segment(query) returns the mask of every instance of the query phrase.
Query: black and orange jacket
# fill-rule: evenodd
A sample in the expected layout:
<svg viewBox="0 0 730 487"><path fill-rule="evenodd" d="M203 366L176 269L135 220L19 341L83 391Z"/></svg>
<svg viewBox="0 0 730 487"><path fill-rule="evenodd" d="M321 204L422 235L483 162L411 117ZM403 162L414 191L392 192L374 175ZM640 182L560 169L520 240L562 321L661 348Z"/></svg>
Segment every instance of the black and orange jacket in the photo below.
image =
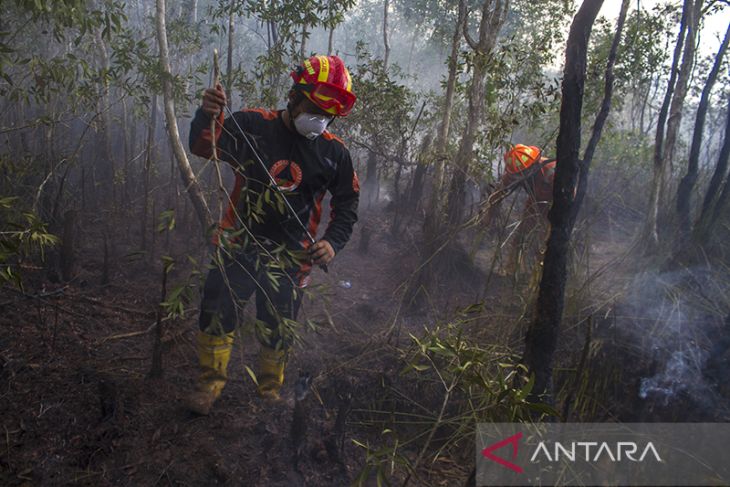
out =
<svg viewBox="0 0 730 487"><path fill-rule="evenodd" d="M261 158L301 221L315 238L321 215L321 203L327 191L331 193L331 204L330 220L323 237L338 253L350 238L357 215L359 196L359 185L349 151L340 139L327 131L312 141L287 128L282 119L282 111L247 109L232 114L237 123L246 133ZM230 117L224 121L222 113L216 125L216 133L218 158L231 164L235 171L235 184L226 213L220 225L222 229L238 229L243 222L255 236L294 250L307 248L310 244L303 229L276 201L275 195L271 194L270 183L260 164L256 162L239 129ZM199 109L192 120L189 141L191 152L207 159L212 156L210 117Z"/></svg>

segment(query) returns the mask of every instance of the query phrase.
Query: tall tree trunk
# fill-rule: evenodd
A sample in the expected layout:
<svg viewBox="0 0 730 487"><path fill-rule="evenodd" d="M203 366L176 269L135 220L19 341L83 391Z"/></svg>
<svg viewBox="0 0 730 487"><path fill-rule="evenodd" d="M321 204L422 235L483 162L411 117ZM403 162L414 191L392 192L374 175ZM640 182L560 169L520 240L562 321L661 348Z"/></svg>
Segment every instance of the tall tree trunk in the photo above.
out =
<svg viewBox="0 0 730 487"><path fill-rule="evenodd" d="M213 223L208 206L188 159L180 139L175 112L172 84L172 76L169 57L165 20L165 0L156 0L156 11L157 37L160 55L160 62L163 73L162 82L165 113L167 128L174 155L184 184L197 215L203 234L213 227Z"/></svg>
<svg viewBox="0 0 730 487"><path fill-rule="evenodd" d="M460 0L449 62L449 73L444 111L436 141L433 182L429 201L423 225L423 248L420 269L411 283L407 292L414 307L420 305L433 283L436 273L436 266L439 262L438 255L444 247L446 233L443 228L446 224L442 215L441 196L443 192L446 154L445 150L454 98L459 47L462 34L475 53L474 71L469 94L469 114L467 123L458 153L451 188L463 187L471 156L476 129L480 121L484 94L484 70L500 29L504 22L510 4L509 0L484 0L479 30L478 42L472 39L467 30L467 13L465 0ZM450 216L452 211L461 214L463 205L463 191L457 195L450 191L447 208ZM449 218L449 223L456 227L461 221Z"/></svg>
<svg viewBox="0 0 730 487"><path fill-rule="evenodd" d="M677 191L677 210L679 218L679 230L677 234L679 238L678 244L689 234L691 229L690 218L691 196L698 177L698 170L700 151L702 143L704 126L709 103L710 95L720 70L723 58L730 40L730 24L715 59L713 67L707 78L698 107L690 150L686 175L682 178Z"/></svg>
<svg viewBox="0 0 730 487"><path fill-rule="evenodd" d="M485 93L486 81L485 77L487 69L488 57L481 53L475 53L473 64L473 75L468 96L468 116L465 127L455 161L453 173L448 195L448 219L454 227L460 225L463 219L463 214L466 179L472 162L475 139L478 127L481 123Z"/></svg>
<svg viewBox="0 0 730 487"><path fill-rule="evenodd" d="M436 148L440 150L446 146L449 133L451 113L453 109L458 63L458 59L460 48L463 28L466 16L466 0L459 0L457 19L452 38L451 49L450 55L448 61L448 75L446 87L444 107L440 124L435 143Z"/></svg>
<svg viewBox="0 0 730 487"><path fill-rule="evenodd" d="M335 28L336 27L332 26L329 31L328 38L328 55L332 55L333 45L334 30Z"/></svg>
<svg viewBox="0 0 730 487"><path fill-rule="evenodd" d="M155 141L155 135L157 123L157 95L153 94L150 106L150 119L148 129L146 144L146 149L144 165L143 184L143 194L142 217L140 221L141 227L141 250L146 250L147 246L147 223L150 206L149 201L150 181L153 156L152 154Z"/></svg>
<svg viewBox="0 0 730 487"><path fill-rule="evenodd" d="M719 195L715 204L710 222L713 223L718 221L722 215L726 215L730 202L730 175L725 181L722 192ZM728 137L730 135L726 131L726 136L720 157L724 157L724 163L727 164L728 155L730 152L729 148L730 144Z"/></svg>
<svg viewBox="0 0 730 487"><path fill-rule="evenodd" d="M419 150L417 165L411 183L407 201L408 213L413 214L418 211L423 193L423 187L427 171L431 162L431 147L433 136L430 131L424 137Z"/></svg>
<svg viewBox="0 0 730 487"><path fill-rule="evenodd" d="M333 8L334 0L329 0L328 5L328 16L332 23L329 28L328 39L328 45L327 54L332 56L333 44L333 39L334 35L335 23L333 19L334 18L332 12Z"/></svg>
<svg viewBox="0 0 730 487"><path fill-rule="evenodd" d="M591 163L597 146L600 140L603 128L610 112L615 78L614 73L614 68L618 50L630 2L630 0L623 0L622 3L611 47L609 53L605 72L604 95L600 109L595 121L590 139L586 147L581 165L578 185L574 208L579 209L587 189L587 179Z"/></svg>
<svg viewBox="0 0 730 487"><path fill-rule="evenodd" d="M382 26L383 30L384 52L383 62L384 68L387 71L389 61L390 49L391 51L388 36L388 17L390 2L389 0L384 0L384 7L383 24Z"/></svg>
<svg viewBox="0 0 730 487"><path fill-rule="evenodd" d="M403 134L396 155L396 160L397 166L394 178L394 196L393 200L394 208L394 215L391 229L391 233L395 236L399 235L401 221L402 219L404 206L404 200L407 196L407 192L401 190L401 180L403 173L403 169L406 163L408 138Z"/></svg>
<svg viewBox="0 0 730 487"><path fill-rule="evenodd" d="M468 31L468 24L464 24L464 36L467 42L474 52L472 78L468 95L468 113L466 125L462 137L457 155L448 198L448 219L452 226L459 226L463 221L464 189L467 175L472 161L474 144L478 127L481 123L484 104L487 70L490 59L497 37L506 18L509 7L509 0L485 0L482 6L481 18L478 35L478 40L473 40Z"/></svg>
<svg viewBox="0 0 730 487"><path fill-rule="evenodd" d="M306 55L306 49L308 33L308 28L306 24L303 24L302 29L300 47L300 59L305 59Z"/></svg>
<svg viewBox="0 0 730 487"><path fill-rule="evenodd" d="M226 76L226 89L228 93L227 104L230 110L232 105L233 83L233 61L234 39L235 24L234 20L235 12L235 0L231 0L229 8L230 8L228 23L228 42Z"/></svg>
<svg viewBox="0 0 730 487"><path fill-rule="evenodd" d="M435 152L434 169L428 206L424 223L424 242L434 241L436 235L431 232L440 226L439 209L442 190L446 156L446 150L449 131L451 114L454 102L458 62L458 57L460 49L463 27L466 16L466 0L459 0L457 19L452 39L451 51L448 63L448 74L443 112L435 143Z"/></svg>
<svg viewBox="0 0 730 487"><path fill-rule="evenodd" d="M691 16L688 20L687 31L682 60L675 90L670 107L664 152L663 156L667 160L662 164L668 169L667 178L671 177L677 140L683 114L682 110L688 90L695 59L697 34L699 29L703 0L695 0L694 8L690 11Z"/></svg>
<svg viewBox="0 0 730 487"><path fill-rule="evenodd" d="M659 209L663 195L667 160L665 145L665 127L677 80L679 63L687 34L687 27L692 21L693 0L684 0L679 32L675 47L670 75L665 96L658 115L654 151L653 179L647 216L644 232L644 239L647 243L647 251L651 251L658 245L659 239L657 228Z"/></svg>
<svg viewBox="0 0 730 487"><path fill-rule="evenodd" d="M112 146L111 131L112 122L111 117L111 98L109 78L110 61L107 46L103 38L101 29L95 30L95 43L99 54L100 60L104 73L102 80L102 92L99 109L101 113L100 119L102 127L104 150L105 155L101 165L102 169L101 177L104 185L111 191L111 201L113 205L116 200L115 173L116 171L114 154Z"/></svg>
<svg viewBox="0 0 730 487"><path fill-rule="evenodd" d="M709 185L704 199L701 213L695 225L695 241L700 242L705 241L709 235L709 231L719 216L727 198L727 193L730 192L730 178L727 174L728 161L730 156L730 101L727 106L725 131L723 144L720 151L717 164ZM721 190L722 185L724 180L724 188Z"/></svg>
<svg viewBox="0 0 730 487"><path fill-rule="evenodd" d="M557 141L557 163L554 187L554 201L548 217L551 224L537 304L536 315L526 334L524 360L530 372L535 375L534 396L549 393L551 388L552 364L563 313L569 244L577 212L574 199L574 191L579 178L579 154L581 134L581 111L586 68L587 47L592 26L604 0L585 0L572 22L566 48L566 58L562 90L562 100L560 116L560 129Z"/></svg>
<svg viewBox="0 0 730 487"><path fill-rule="evenodd" d="M190 0L190 23L194 25L195 24L197 24L198 19L197 15L198 5L198 0Z"/></svg>
<svg viewBox="0 0 730 487"><path fill-rule="evenodd" d="M130 187L132 183L129 166L134 156L133 155L132 139L130 135L129 111L127 108L127 102L126 98L122 98L122 132L124 152L123 180L122 197L122 204L124 208L129 208L131 204Z"/></svg>

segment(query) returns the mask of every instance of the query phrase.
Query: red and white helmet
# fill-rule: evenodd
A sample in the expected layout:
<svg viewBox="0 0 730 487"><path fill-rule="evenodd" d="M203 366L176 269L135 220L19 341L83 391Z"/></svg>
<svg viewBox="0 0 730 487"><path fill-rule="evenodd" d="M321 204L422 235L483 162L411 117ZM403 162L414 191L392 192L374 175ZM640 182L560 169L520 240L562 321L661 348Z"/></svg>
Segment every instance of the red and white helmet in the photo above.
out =
<svg viewBox="0 0 730 487"><path fill-rule="evenodd" d="M508 151L504 156L505 162L505 168L507 172L514 174L522 172L540 160L541 151L538 147L532 146L528 146L521 144L517 144Z"/></svg>
<svg viewBox="0 0 730 487"><path fill-rule="evenodd" d="M354 106L356 97L352 90L352 81L349 72L341 59L337 56L314 56L302 62L303 64L290 73L295 84L301 87L303 94L313 103L325 112L335 116L346 116Z"/></svg>

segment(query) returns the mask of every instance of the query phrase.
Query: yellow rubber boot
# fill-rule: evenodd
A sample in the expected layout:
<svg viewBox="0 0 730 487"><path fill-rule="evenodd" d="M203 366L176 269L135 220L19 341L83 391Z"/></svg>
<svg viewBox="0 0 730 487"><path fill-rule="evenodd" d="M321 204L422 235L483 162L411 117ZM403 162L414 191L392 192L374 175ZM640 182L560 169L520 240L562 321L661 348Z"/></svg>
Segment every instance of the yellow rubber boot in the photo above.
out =
<svg viewBox="0 0 730 487"><path fill-rule="evenodd" d="M277 350L262 345L259 353L258 362L258 373L257 377L258 383L258 392L261 397L268 400L277 401L280 399L279 392L283 383L286 360L286 352L283 350Z"/></svg>
<svg viewBox="0 0 730 487"><path fill-rule="evenodd" d="M214 403L218 399L227 380L227 367L231 354L234 337L234 332L221 336L210 335L199 331L197 337L197 346L200 368L200 372L196 385L196 391L189 397L188 408L195 413L203 415L208 415Z"/></svg>

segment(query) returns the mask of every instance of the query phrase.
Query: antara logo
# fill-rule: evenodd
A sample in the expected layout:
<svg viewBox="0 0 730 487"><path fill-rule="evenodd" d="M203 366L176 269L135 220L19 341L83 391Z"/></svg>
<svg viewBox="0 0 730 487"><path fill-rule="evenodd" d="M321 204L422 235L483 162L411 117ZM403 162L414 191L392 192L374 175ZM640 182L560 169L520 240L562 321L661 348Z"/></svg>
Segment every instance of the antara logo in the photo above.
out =
<svg viewBox="0 0 730 487"><path fill-rule="evenodd" d="M514 460L518 454L519 440L523 437L523 433L519 431L519 433L493 444L487 447L482 450L482 455L487 458L517 473L523 473L524 470L519 466L509 461L494 454L493 452L507 445L512 445L512 454L511 459Z"/></svg>
<svg viewBox="0 0 730 487"><path fill-rule="evenodd" d="M530 462L534 463L543 457L550 462L557 462L563 459L570 462L580 461L589 462L598 462L604 455L613 462L619 462L625 459L635 462L642 462L650 453L658 462L663 462L652 442L648 442L644 447L639 457L634 457L640 449L636 442L618 442L612 445L607 442L571 442L568 447L558 441L553 444L552 457L548 447L545 442L541 441L530 458Z"/></svg>
<svg viewBox="0 0 730 487"><path fill-rule="evenodd" d="M658 462L663 462L653 443L649 441L642 449L636 442L618 442L614 444L606 442L591 442L587 441L564 443L539 441L528 461L533 464L538 463L542 460L550 462L574 462L578 461L594 463L605 457L614 462L619 462L625 460L636 462L642 462L648 457L652 457ZM516 473L523 473L525 469L513 462L518 456L519 444L524 434L520 432L495 443L483 449L481 453L486 458ZM512 446L509 460L495 454L495 451L507 446Z"/></svg>

